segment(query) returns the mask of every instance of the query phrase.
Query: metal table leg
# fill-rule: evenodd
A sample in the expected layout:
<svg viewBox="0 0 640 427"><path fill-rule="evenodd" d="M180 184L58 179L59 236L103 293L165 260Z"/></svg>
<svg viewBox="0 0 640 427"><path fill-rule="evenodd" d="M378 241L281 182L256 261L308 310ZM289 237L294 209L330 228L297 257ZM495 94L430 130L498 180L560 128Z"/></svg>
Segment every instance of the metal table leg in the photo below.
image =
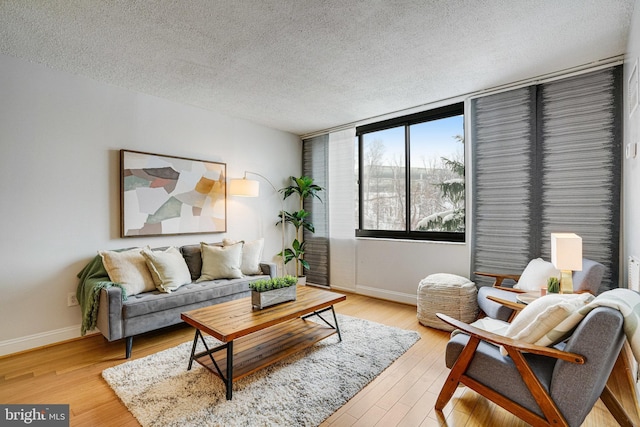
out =
<svg viewBox="0 0 640 427"><path fill-rule="evenodd" d="M301 317L303 320L309 317L316 316L320 319L331 328L335 329L338 335L340 341L342 341L341 334L338 323L336 315L333 304L332 306L325 308L321 310L312 312L312 313L305 315ZM334 320L334 324L332 324L324 318L321 314L329 310L332 312Z"/></svg>
<svg viewBox="0 0 640 427"><path fill-rule="evenodd" d="M233 341L229 341L227 344L227 359L226 386L227 390L226 391L226 400L232 400L233 384Z"/></svg>

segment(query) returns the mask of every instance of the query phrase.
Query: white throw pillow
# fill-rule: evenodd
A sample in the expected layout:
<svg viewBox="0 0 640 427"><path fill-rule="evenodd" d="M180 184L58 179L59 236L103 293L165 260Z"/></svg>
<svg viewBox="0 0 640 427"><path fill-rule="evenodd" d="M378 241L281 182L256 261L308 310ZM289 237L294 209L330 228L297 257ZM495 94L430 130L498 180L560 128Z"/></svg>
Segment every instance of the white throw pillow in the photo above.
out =
<svg viewBox="0 0 640 427"><path fill-rule="evenodd" d="M111 281L122 285L125 290L127 296L135 295L144 292L155 290L155 284L139 247L124 251L111 251L107 250L98 252L102 259L104 267L108 274Z"/></svg>
<svg viewBox="0 0 640 427"><path fill-rule="evenodd" d="M262 257L264 243L264 239L262 238L249 242L244 242L242 248L241 270L244 275L252 275L263 274L260 264ZM243 242L240 242L228 239L223 239L223 246L228 246Z"/></svg>
<svg viewBox="0 0 640 427"><path fill-rule="evenodd" d="M142 254L150 271L156 287L159 291L168 293L177 289L183 285L191 282L191 275L186 263L182 255L178 249L174 247L170 247L164 251L152 251L148 249L142 249Z"/></svg>
<svg viewBox="0 0 640 427"><path fill-rule="evenodd" d="M201 243L202 265L201 276L196 282L219 279L223 279L243 278L242 273L240 268L241 264L242 250L242 243L238 243L233 245L220 247L221 246L212 246L205 243Z"/></svg>
<svg viewBox="0 0 640 427"><path fill-rule="evenodd" d="M560 271L554 267L552 263L545 261L541 258L537 258L530 261L526 268L522 273L518 282L514 287L515 288L527 291L539 291L542 287L546 288L547 284L548 278L553 277L560 278Z"/></svg>
<svg viewBox="0 0 640 427"><path fill-rule="evenodd" d="M505 336L526 343L549 346L561 341L582 318L573 314L582 308L594 298L591 294L585 293L583 294L549 294L539 298L530 303L517 315L505 332ZM566 324L567 319L576 320L573 325ZM562 324L563 334L555 333ZM506 349L501 349L502 355L507 355ZM549 337L554 337L553 341Z"/></svg>

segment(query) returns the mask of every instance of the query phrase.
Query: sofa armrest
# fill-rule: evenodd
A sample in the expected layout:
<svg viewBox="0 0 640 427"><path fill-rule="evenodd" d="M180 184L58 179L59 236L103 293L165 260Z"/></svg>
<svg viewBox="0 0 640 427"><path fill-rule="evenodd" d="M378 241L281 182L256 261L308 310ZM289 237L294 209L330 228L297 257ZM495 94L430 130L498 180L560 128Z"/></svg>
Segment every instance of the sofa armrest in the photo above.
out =
<svg viewBox="0 0 640 427"><path fill-rule="evenodd" d="M117 286L112 286L101 289L100 294L98 314L97 323L97 327L104 336L110 341L124 338L122 315L123 306L122 301L122 289Z"/></svg>
<svg viewBox="0 0 640 427"><path fill-rule="evenodd" d="M260 267L263 273L268 275L272 278L278 277L277 264L268 262L260 262Z"/></svg>

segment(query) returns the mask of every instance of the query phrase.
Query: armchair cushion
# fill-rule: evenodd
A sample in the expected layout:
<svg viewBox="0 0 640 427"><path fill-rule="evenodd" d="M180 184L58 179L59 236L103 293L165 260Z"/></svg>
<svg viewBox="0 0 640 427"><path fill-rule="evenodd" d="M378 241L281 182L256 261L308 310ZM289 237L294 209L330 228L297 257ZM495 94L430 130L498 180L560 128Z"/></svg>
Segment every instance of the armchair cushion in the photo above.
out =
<svg viewBox="0 0 640 427"><path fill-rule="evenodd" d="M529 291L539 291L541 287L546 287L548 278L551 277L560 277L560 271L554 267L552 263L545 261L541 258L537 258L530 261L525 269L522 273L518 282L513 288Z"/></svg>
<svg viewBox="0 0 640 427"><path fill-rule="evenodd" d="M605 266L602 264L592 260L583 258L582 270L573 272L572 276L574 285L574 292L588 292L594 295L598 295L600 286L605 270Z"/></svg>
<svg viewBox="0 0 640 427"><path fill-rule="evenodd" d="M507 300L515 303L516 301L517 293L507 291L488 286L479 287L478 294L478 305L480 309L488 317L501 320L506 321L510 318L513 311L511 308L488 299L489 296L492 296Z"/></svg>
<svg viewBox="0 0 640 427"><path fill-rule="evenodd" d="M594 299L593 295L586 293L584 294L571 294L565 295L551 294L538 298L525 307L515 318L505 332L505 336L522 342L547 346L553 345L565 339L577 324L582 320L583 316L571 316ZM507 355L506 350L501 349L502 355ZM566 322L571 319L571 324Z"/></svg>
<svg viewBox="0 0 640 427"><path fill-rule="evenodd" d="M468 376L482 384L491 384L491 388L502 395L509 398L540 416L543 414L523 379L511 357L501 355L497 345L487 342L481 341L478 346L466 372ZM533 354L523 354L528 364L545 389L549 390L556 360L552 358ZM458 358L469 341L469 336L464 333L460 333L451 338L446 347L445 360L447 368L452 368Z"/></svg>

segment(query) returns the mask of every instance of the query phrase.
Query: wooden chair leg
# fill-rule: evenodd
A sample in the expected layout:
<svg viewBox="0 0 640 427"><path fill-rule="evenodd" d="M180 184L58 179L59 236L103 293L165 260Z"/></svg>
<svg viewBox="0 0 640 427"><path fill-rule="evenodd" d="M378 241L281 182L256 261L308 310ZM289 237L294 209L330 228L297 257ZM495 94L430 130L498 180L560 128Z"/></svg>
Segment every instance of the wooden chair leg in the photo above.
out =
<svg viewBox="0 0 640 427"><path fill-rule="evenodd" d="M459 356L451 370L439 394L434 408L438 411L442 411L453 395L459 383L460 377L464 374L474 355L480 341L477 337L470 337L469 341Z"/></svg>
<svg viewBox="0 0 640 427"><path fill-rule="evenodd" d="M549 425L558 426L568 426L567 422L546 389L542 385L528 364L522 353L511 347L505 346L506 350L513 361L527 387L534 398L539 407L542 411ZM503 406L520 417L526 420L519 412L519 405L509 402L508 406ZM513 412L512 409L518 411Z"/></svg>
<svg viewBox="0 0 640 427"><path fill-rule="evenodd" d="M602 401L610 412L621 426L630 426L640 425L640 413L635 387L635 380L633 374L633 369L634 357L628 342L626 340L618 357L604 389L600 397ZM624 402L620 399L625 399L627 405L625 408Z"/></svg>
<svg viewBox="0 0 640 427"><path fill-rule="evenodd" d="M603 402L607 408L616 420L620 426L625 427L634 427L635 424L633 422L627 414L625 410L621 404L612 392L608 385L606 385L600 397Z"/></svg>

